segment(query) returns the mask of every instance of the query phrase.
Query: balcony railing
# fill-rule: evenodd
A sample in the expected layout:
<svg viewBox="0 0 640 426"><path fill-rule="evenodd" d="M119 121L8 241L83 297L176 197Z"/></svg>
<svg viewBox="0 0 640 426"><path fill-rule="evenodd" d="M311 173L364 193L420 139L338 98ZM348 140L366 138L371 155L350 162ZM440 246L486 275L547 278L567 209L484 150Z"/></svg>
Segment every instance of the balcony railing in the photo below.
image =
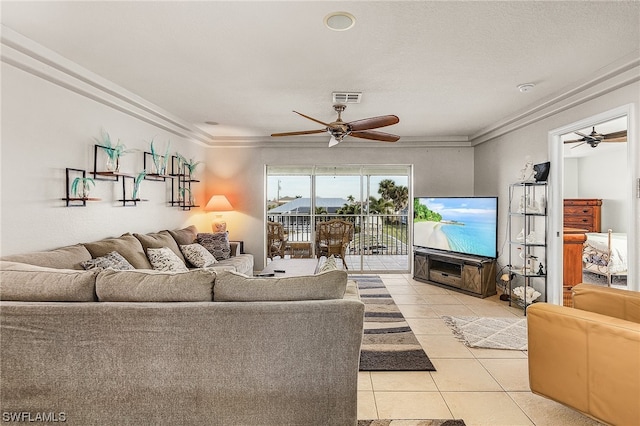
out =
<svg viewBox="0 0 640 426"><path fill-rule="evenodd" d="M308 214L284 214L280 215L269 215L267 220L282 223L285 231L288 235L288 242L313 242L315 238L314 231L316 223L333 219L345 220L354 223L354 237L349 248L349 254L380 255L407 255L409 251L408 239L409 223L407 215L395 214L365 215L322 214L312 216Z"/></svg>

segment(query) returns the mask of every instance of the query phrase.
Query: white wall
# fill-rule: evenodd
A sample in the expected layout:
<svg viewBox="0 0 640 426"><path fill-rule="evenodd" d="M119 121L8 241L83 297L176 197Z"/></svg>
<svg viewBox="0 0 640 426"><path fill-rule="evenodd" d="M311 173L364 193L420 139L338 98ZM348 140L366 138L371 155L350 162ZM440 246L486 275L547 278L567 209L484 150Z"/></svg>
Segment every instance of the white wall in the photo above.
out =
<svg viewBox="0 0 640 426"><path fill-rule="evenodd" d="M640 84L636 81L598 96L585 96L585 100L565 109L555 106L559 112L546 114L537 120L530 120L530 123L475 147L475 175L474 182L476 194L497 192L501 200L508 200L508 185L514 182L526 156L529 156L534 163L549 161L549 146L548 138L551 131L578 121L631 103L637 113L640 103ZM507 203L500 201L499 216L501 227L498 241L502 244L506 239ZM625 188L630 188L638 172L633 170L630 175L626 177ZM508 264L506 247L500 253L499 263L503 265ZM638 144L639 136L632 128L629 135L631 144ZM618 173L626 172L628 160L619 165ZM551 174L548 178L550 182L564 177ZM561 205L549 204L549 210L562 209ZM550 283L551 286L561 287L561 283ZM638 150L630 150L635 153L636 157L640 156ZM559 263L560 259L551 259L551 262ZM637 206L640 200L636 199L632 202ZM631 193L627 192L627 199L631 199ZM640 218L635 217L635 221L640 224ZM640 157L634 160L640 165ZM626 208L631 209L631 201ZM553 238L561 238L559 234ZM607 198L605 195L598 198Z"/></svg>
<svg viewBox="0 0 640 426"><path fill-rule="evenodd" d="M245 250L255 255L256 269L262 269L264 254L264 226L265 204L264 171L266 165L275 165L396 164L409 164L414 166L413 192L417 195L473 195L473 148L403 148L401 142L390 147L386 144L371 148L358 148L341 145L331 148L326 147L310 148L216 148L210 149L207 158L209 167L207 176L209 196L218 193L226 194L236 211L225 214L230 232L230 239L245 240Z"/></svg>
<svg viewBox="0 0 640 426"><path fill-rule="evenodd" d="M69 167L89 170L93 169L93 137L99 137L102 127L115 139L121 138L127 147L148 151L150 138L155 137L162 148L170 140L173 151L178 151L189 158L203 158L204 148L115 109L9 65L2 63L1 195L1 235L0 254L5 255L30 251L50 249L64 245L91 241L128 232L147 232L180 227L190 222L190 213L167 205L167 183L144 181L141 188L142 196L150 200L135 207L123 207L114 201L121 197L121 183L99 181L91 194L103 200L89 203L87 207L66 208L62 199L65 195L65 168ZM139 152L122 156L121 167L122 172L137 172L143 169L143 153ZM206 187L202 184L197 189L201 200ZM201 166L200 174L206 169Z"/></svg>

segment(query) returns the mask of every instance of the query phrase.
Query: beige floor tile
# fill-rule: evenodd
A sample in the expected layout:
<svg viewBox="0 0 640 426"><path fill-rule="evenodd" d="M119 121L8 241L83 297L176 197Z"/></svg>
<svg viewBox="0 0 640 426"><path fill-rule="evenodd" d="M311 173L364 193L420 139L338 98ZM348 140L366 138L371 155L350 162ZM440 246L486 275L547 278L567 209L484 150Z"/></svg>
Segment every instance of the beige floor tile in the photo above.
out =
<svg viewBox="0 0 640 426"><path fill-rule="evenodd" d="M527 359L481 359L480 362L500 385L506 391L530 391L528 376L528 363Z"/></svg>
<svg viewBox="0 0 640 426"><path fill-rule="evenodd" d="M522 358L527 359L526 351L508 350L493 349L475 348L468 348L474 357L478 359L488 359L495 358L500 359L517 358Z"/></svg>
<svg viewBox="0 0 640 426"><path fill-rule="evenodd" d="M428 305L460 305L460 301L453 295L447 294L446 295L442 294L427 294L422 296Z"/></svg>
<svg viewBox="0 0 640 426"><path fill-rule="evenodd" d="M476 297L461 293L459 293L454 296L463 304L468 305L490 305L495 306L495 302L485 298Z"/></svg>
<svg viewBox="0 0 640 426"><path fill-rule="evenodd" d="M370 372L366 372L360 371L358 374L358 383L357 387L358 391L371 391L373 390Z"/></svg>
<svg viewBox="0 0 640 426"><path fill-rule="evenodd" d="M436 313L437 313L441 316L477 316L469 307L464 305L445 304L443 305L430 305ZM425 296L426 298L431 296Z"/></svg>
<svg viewBox="0 0 640 426"><path fill-rule="evenodd" d="M505 307L495 304L490 306L480 305L467 305L473 313L474 316L485 317L522 317L522 312L518 312L508 308L508 306Z"/></svg>
<svg viewBox="0 0 640 426"><path fill-rule="evenodd" d="M449 295L449 293L446 289L422 283L416 282L412 285L419 294L440 295Z"/></svg>
<svg viewBox="0 0 640 426"><path fill-rule="evenodd" d="M418 295L414 295L410 294L411 295L392 295L393 300L397 304L424 304L425 302L422 296Z"/></svg>
<svg viewBox="0 0 640 426"><path fill-rule="evenodd" d="M452 335L430 335L425 334L421 335L415 335L430 359L447 358L474 358L473 355L465 345L458 340Z"/></svg>
<svg viewBox="0 0 640 426"><path fill-rule="evenodd" d="M373 384L373 389L375 392L384 391L437 391L435 384L429 372L423 371L402 371L400 372L371 372L371 380Z"/></svg>
<svg viewBox="0 0 640 426"><path fill-rule="evenodd" d="M406 285L410 285L410 283L403 277L391 277L386 274L383 276L381 276L383 282L384 282L385 286Z"/></svg>
<svg viewBox="0 0 640 426"><path fill-rule="evenodd" d="M536 426L555 426L559 425L566 426L600 426L603 424L563 405L543 397L534 394L530 392L509 392L508 394L524 412L529 416Z"/></svg>
<svg viewBox="0 0 640 426"><path fill-rule="evenodd" d="M375 392L375 399L378 412L379 418L392 419L430 419L435 418L448 419L453 418L449 409L443 398L439 392Z"/></svg>
<svg viewBox="0 0 640 426"><path fill-rule="evenodd" d="M357 418L362 420L369 419L378 419L377 408L376 406L374 393L371 391L358 391L357 412Z"/></svg>
<svg viewBox="0 0 640 426"><path fill-rule="evenodd" d="M441 316L435 312L432 307L424 305L408 305L396 304L402 313L405 318L429 318L436 319Z"/></svg>
<svg viewBox="0 0 640 426"><path fill-rule="evenodd" d="M451 330L441 319L437 318L406 318L406 320L409 325L414 333L415 334L444 334L449 335L451 334Z"/></svg>
<svg viewBox="0 0 640 426"><path fill-rule="evenodd" d="M480 391L502 391L503 389L478 360L474 359L434 359L433 362L437 371L431 373L434 380L440 392L451 391L469 391L473 392Z"/></svg>
<svg viewBox="0 0 640 426"><path fill-rule="evenodd" d="M454 418L462 418L467 426L518 426L533 425L529 418L525 415L516 403L504 392L443 392L442 395L450 409ZM555 426L565 426L559 424Z"/></svg>
<svg viewBox="0 0 640 426"><path fill-rule="evenodd" d="M405 285L393 285L395 286L386 285L387 289L392 296L399 295L418 295L418 294L415 289L411 286L407 284Z"/></svg>

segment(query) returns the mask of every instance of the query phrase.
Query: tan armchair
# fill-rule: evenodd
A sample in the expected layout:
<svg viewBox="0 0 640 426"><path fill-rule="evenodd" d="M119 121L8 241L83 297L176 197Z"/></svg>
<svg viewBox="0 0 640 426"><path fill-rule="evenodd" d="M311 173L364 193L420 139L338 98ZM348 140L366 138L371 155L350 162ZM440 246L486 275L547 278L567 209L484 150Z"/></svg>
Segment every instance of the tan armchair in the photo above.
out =
<svg viewBox="0 0 640 426"><path fill-rule="evenodd" d="M336 219L324 222L319 222L316 227L316 253L318 257L323 256L338 256L342 259L345 269L348 269L345 259L346 254L346 250L353 238L354 231L354 227L353 223L347 221Z"/></svg>
<svg viewBox="0 0 640 426"><path fill-rule="evenodd" d="M278 222L273 222L269 221L267 224L267 257L271 259L275 256L279 256L283 259L285 255L285 251L287 247L288 236L285 232L282 224Z"/></svg>
<svg viewBox="0 0 640 426"><path fill-rule="evenodd" d="M640 425L640 293L588 284L580 284L572 288L574 309L540 302L527 308L529 381L532 392L559 402L598 420L613 425Z"/></svg>

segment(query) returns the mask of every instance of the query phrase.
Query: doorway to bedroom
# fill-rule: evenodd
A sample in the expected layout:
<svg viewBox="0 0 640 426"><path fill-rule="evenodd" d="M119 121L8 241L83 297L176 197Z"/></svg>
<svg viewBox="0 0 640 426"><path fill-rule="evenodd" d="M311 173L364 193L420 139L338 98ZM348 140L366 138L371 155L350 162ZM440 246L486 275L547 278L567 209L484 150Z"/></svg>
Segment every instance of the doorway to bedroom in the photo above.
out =
<svg viewBox="0 0 640 426"><path fill-rule="evenodd" d="M318 223L336 219L353 223L353 231L344 255L349 272L384 273L410 273L410 211L411 165L344 165L274 166L268 165L266 169L266 221L281 223L285 234L284 257L317 257L316 232Z"/></svg>

